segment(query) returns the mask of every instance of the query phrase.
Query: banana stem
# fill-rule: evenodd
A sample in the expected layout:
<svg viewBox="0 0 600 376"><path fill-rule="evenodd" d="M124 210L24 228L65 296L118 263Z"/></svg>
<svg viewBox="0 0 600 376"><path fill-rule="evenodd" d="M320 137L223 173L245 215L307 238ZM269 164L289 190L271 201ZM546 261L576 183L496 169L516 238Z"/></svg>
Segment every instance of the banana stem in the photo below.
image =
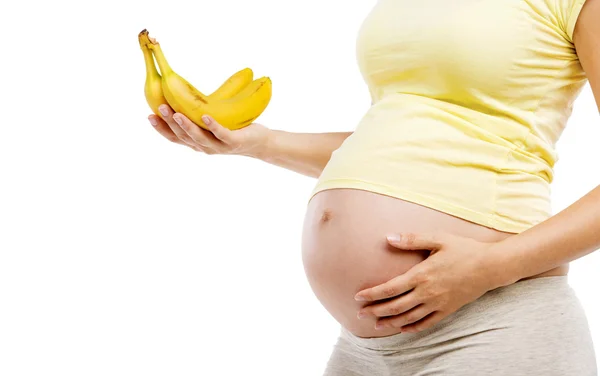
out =
<svg viewBox="0 0 600 376"><path fill-rule="evenodd" d="M153 51L154 55L155 58L158 64L160 71L160 72L163 76L169 74L173 72L166 59L159 44L157 43L152 43L148 45L151 50Z"/></svg>

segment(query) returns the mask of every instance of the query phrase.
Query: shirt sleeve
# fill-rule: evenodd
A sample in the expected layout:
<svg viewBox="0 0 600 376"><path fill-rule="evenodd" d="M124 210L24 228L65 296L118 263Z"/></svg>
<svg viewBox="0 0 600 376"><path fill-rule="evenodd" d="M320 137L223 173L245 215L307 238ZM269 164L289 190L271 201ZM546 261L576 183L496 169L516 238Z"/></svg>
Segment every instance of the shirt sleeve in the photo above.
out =
<svg viewBox="0 0 600 376"><path fill-rule="evenodd" d="M556 0L556 16L561 26L561 28L566 34L570 42L574 41L573 40L573 35L576 23L582 8L586 0Z"/></svg>

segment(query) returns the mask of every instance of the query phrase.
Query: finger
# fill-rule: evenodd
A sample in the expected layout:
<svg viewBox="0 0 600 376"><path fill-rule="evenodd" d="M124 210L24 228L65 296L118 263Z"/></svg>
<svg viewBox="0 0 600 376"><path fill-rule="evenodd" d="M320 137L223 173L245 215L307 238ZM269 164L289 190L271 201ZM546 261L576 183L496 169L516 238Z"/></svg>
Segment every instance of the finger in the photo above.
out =
<svg viewBox="0 0 600 376"><path fill-rule="evenodd" d="M229 129L224 127L218 123L215 119L208 115L203 115L202 118L205 124L211 133L218 139L223 142L228 144L231 140L233 132Z"/></svg>
<svg viewBox="0 0 600 376"><path fill-rule="evenodd" d="M212 150L208 150L203 149L200 145L195 145L184 142L179 137L175 135L171 129L164 120L159 117L155 115L150 115L149 119L151 123L158 132L170 141L190 148L195 151L202 152L207 154L211 154Z"/></svg>
<svg viewBox="0 0 600 376"><path fill-rule="evenodd" d="M414 294L409 293L409 294L387 302L367 306L361 309L358 314L359 319L369 316L381 317L396 316L403 314L421 303L415 299Z"/></svg>
<svg viewBox="0 0 600 376"><path fill-rule="evenodd" d="M443 312L439 311L435 311L427 316L423 319L411 324L401 327L401 332L409 332L413 333L422 331L431 327L439 322L447 316Z"/></svg>
<svg viewBox="0 0 600 376"><path fill-rule="evenodd" d="M193 139L192 141L186 132L182 130L178 124L174 121L173 116L174 112L167 104L163 104L159 106L159 110L168 126L172 130L174 134L184 142L188 144L193 144Z"/></svg>
<svg viewBox="0 0 600 376"><path fill-rule="evenodd" d="M399 295L411 290L416 287L417 284L412 277L411 268L409 271L382 284L358 292L355 296L355 300L360 301L369 301L385 299Z"/></svg>
<svg viewBox="0 0 600 376"><path fill-rule="evenodd" d="M171 129L164 120L157 116L153 114L148 117L149 121L158 132L164 137L170 141L179 144L189 146L173 133Z"/></svg>
<svg viewBox="0 0 600 376"><path fill-rule="evenodd" d="M184 115L180 113L174 113L173 118L179 126L189 137L193 141L203 148L216 150L220 148L221 141L216 138L210 131L205 130L197 125Z"/></svg>
<svg viewBox="0 0 600 376"><path fill-rule="evenodd" d="M400 328L407 325L415 323L423 318L432 312L428 305L422 304L404 313L403 314L379 320L376 324L377 327L390 328Z"/></svg>
<svg viewBox="0 0 600 376"><path fill-rule="evenodd" d="M442 242L440 238L440 235L426 234L405 233L403 234L391 235L387 237L388 243L397 249L408 250L439 250L442 246Z"/></svg>

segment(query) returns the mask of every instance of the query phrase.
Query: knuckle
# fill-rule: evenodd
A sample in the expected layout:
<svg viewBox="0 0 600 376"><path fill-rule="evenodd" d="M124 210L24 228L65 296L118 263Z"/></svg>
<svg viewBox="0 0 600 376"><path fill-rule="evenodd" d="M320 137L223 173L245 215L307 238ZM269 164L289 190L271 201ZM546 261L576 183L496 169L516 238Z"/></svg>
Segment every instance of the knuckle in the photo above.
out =
<svg viewBox="0 0 600 376"><path fill-rule="evenodd" d="M180 143L180 139L176 136L174 135L170 135L166 137L168 138L167 139L172 142L175 143Z"/></svg>
<svg viewBox="0 0 600 376"><path fill-rule="evenodd" d="M437 298L440 294L438 288L434 286L425 286L424 289L423 293L425 298Z"/></svg>
<svg viewBox="0 0 600 376"><path fill-rule="evenodd" d="M389 327L394 328L398 328L402 325L401 324L400 320L389 320L385 322Z"/></svg>
<svg viewBox="0 0 600 376"><path fill-rule="evenodd" d="M391 286L383 289L382 293L387 297L395 296L396 294L396 289L392 286Z"/></svg>
<svg viewBox="0 0 600 376"><path fill-rule="evenodd" d="M443 294L439 296L438 296L436 300L437 306L441 307L445 307L449 305L450 304L450 300L449 297Z"/></svg>
<svg viewBox="0 0 600 376"><path fill-rule="evenodd" d="M402 312L400 308L401 307L396 307L392 306L392 307L387 308L386 313L390 315L397 315L401 313Z"/></svg>
<svg viewBox="0 0 600 376"><path fill-rule="evenodd" d="M418 316L416 313L412 312L410 313L408 313L404 319L404 325L412 323L418 320Z"/></svg>
<svg viewBox="0 0 600 376"><path fill-rule="evenodd" d="M413 246L416 240L416 234L412 233L408 233L407 235L406 233L405 241L408 246Z"/></svg>
<svg viewBox="0 0 600 376"><path fill-rule="evenodd" d="M427 272L423 271L419 271L421 272L416 273L413 278L416 283L419 284L425 284L429 282L430 280L430 278Z"/></svg>

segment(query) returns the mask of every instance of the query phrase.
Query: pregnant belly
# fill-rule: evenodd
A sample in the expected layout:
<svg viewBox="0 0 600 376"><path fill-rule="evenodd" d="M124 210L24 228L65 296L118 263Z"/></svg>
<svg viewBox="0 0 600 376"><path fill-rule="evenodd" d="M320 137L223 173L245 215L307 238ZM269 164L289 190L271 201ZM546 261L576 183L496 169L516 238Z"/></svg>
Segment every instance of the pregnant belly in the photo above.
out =
<svg viewBox="0 0 600 376"><path fill-rule="evenodd" d="M487 242L498 241L512 235L489 228L419 205L387 196L354 189L333 189L319 192L309 202L303 228L302 245L302 259L308 281L316 297L337 321L354 334L361 337L377 337L390 335L400 332L397 328L374 330L376 320L372 318L358 319L356 315L359 309L369 303L354 301L354 295L359 291L385 282L403 273L430 255L428 250L413 251L397 250L388 245L386 236L397 232L429 232L442 231ZM558 273L553 274L567 274L562 268Z"/></svg>

